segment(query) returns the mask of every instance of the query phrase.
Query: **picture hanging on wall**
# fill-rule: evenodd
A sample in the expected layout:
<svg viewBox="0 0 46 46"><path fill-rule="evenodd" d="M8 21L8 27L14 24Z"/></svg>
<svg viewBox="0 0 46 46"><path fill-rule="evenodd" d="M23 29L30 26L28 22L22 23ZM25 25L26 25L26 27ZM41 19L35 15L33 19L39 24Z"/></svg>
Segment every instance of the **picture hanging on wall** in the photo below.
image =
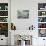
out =
<svg viewBox="0 0 46 46"><path fill-rule="evenodd" d="M17 10L17 18L20 19L28 19L29 17L29 10Z"/></svg>

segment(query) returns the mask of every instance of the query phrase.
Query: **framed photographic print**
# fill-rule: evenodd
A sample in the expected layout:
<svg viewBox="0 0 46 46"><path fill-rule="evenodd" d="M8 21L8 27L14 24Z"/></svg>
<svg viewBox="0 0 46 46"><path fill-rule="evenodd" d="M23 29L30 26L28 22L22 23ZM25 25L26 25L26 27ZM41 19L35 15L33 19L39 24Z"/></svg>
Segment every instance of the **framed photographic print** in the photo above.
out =
<svg viewBox="0 0 46 46"><path fill-rule="evenodd" d="M20 19L28 19L29 17L29 10L17 10L17 18Z"/></svg>

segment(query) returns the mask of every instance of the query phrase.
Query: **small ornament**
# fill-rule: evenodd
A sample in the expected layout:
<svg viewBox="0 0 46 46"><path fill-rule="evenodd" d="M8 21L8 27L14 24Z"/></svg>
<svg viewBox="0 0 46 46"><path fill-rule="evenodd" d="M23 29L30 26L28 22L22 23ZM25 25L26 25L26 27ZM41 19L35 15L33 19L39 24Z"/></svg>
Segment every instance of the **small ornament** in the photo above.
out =
<svg viewBox="0 0 46 46"><path fill-rule="evenodd" d="M33 25L29 27L29 30L34 30L35 27Z"/></svg>

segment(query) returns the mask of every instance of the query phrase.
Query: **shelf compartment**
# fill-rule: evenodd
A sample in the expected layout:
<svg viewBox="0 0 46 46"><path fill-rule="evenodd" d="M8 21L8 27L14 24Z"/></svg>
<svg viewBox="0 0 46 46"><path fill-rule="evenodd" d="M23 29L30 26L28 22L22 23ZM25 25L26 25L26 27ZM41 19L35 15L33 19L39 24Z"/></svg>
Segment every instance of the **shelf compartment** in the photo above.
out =
<svg viewBox="0 0 46 46"><path fill-rule="evenodd" d="M38 11L38 16L46 16L46 11Z"/></svg>
<svg viewBox="0 0 46 46"><path fill-rule="evenodd" d="M0 33L0 35L5 35L5 37L8 37L8 30L1 30Z"/></svg>
<svg viewBox="0 0 46 46"><path fill-rule="evenodd" d="M8 16L8 11L0 11L0 16Z"/></svg>
<svg viewBox="0 0 46 46"><path fill-rule="evenodd" d="M38 22L46 22L46 17L38 17Z"/></svg>
<svg viewBox="0 0 46 46"><path fill-rule="evenodd" d="M38 3L38 10L45 10L46 8L46 3Z"/></svg>
<svg viewBox="0 0 46 46"><path fill-rule="evenodd" d="M38 23L38 28L46 28L46 23Z"/></svg>
<svg viewBox="0 0 46 46"><path fill-rule="evenodd" d="M8 3L0 3L0 10L8 10Z"/></svg>
<svg viewBox="0 0 46 46"><path fill-rule="evenodd" d="M0 23L0 35L5 35L5 37L8 37L8 23Z"/></svg>
<svg viewBox="0 0 46 46"><path fill-rule="evenodd" d="M0 22L8 22L8 17L0 17Z"/></svg>
<svg viewBox="0 0 46 46"><path fill-rule="evenodd" d="M46 37L46 29L39 29L38 32L38 36L41 37Z"/></svg>
<svg viewBox="0 0 46 46"><path fill-rule="evenodd" d="M0 23L0 30L8 30L8 23Z"/></svg>

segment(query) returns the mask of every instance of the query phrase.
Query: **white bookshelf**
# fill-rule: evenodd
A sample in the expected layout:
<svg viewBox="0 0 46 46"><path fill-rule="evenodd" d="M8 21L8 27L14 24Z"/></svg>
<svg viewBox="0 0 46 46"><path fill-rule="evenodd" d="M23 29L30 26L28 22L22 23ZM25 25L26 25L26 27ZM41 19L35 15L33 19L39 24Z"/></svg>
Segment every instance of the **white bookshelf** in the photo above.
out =
<svg viewBox="0 0 46 46"><path fill-rule="evenodd" d="M46 3L39 3L38 6L38 27L39 37L45 37L46 37L46 35L41 33L41 32L45 31L46 33ZM41 10L41 8L42 8L42 9ZM45 36L43 36L43 35L44 35Z"/></svg>

